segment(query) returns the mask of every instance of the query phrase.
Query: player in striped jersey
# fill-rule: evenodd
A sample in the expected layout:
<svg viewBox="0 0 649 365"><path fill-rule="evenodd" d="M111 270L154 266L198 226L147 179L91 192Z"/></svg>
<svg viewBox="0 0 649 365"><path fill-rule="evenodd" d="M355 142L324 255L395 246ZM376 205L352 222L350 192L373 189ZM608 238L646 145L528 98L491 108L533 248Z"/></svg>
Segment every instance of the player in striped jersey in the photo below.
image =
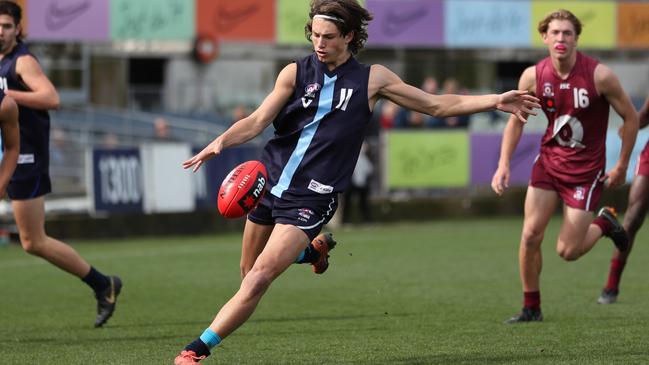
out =
<svg viewBox="0 0 649 365"><path fill-rule="evenodd" d="M367 66L359 63L354 56L363 46L367 36L366 27L372 16L355 0L313 0L305 35L313 43L314 53L287 66L280 72L273 90L254 113L236 123L199 153L184 163L184 167L196 170L208 159L217 155L224 149L244 143L258 135L272 123L276 134L265 147L262 160L269 172L269 189L260 205L248 216L243 236L241 270L243 279L239 290L221 309L209 327L176 357L175 365L190 365L209 355L210 350L247 320L272 282L295 261L304 261L312 239L321 250L313 255L320 259L328 254L327 244L318 244L320 230L333 214L337 206L337 197L348 185L363 142L364 131L378 98L385 98L409 109L435 116L444 117L497 109L512 113L522 118L539 105L536 98L523 91L512 91L498 95L467 96L455 95L432 95L405 83L395 73L380 65Z"/></svg>

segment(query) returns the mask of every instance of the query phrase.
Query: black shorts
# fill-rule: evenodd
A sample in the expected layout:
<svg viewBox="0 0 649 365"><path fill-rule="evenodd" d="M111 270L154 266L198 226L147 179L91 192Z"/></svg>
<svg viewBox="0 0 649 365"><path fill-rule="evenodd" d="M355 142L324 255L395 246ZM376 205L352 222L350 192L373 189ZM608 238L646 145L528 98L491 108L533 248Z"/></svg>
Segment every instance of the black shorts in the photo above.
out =
<svg viewBox="0 0 649 365"><path fill-rule="evenodd" d="M320 232L323 226L333 217L338 205L338 199L337 194L333 194L326 199L308 200L300 200L292 199L288 200L276 197L267 191L259 204L247 217L251 222L263 225L273 225L277 223L293 225L302 230L306 233L310 240L313 240Z"/></svg>
<svg viewBox="0 0 649 365"><path fill-rule="evenodd" d="M10 181L10 182L7 188L7 194L11 200L27 200L36 198L42 196L51 192L51 181L49 175L42 175L40 176L18 180Z"/></svg>

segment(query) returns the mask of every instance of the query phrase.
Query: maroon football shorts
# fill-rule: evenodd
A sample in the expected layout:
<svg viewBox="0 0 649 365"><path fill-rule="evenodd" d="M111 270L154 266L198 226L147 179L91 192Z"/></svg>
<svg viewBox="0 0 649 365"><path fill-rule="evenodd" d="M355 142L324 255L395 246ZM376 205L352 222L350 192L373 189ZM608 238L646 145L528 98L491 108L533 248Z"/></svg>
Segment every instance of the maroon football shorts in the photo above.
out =
<svg viewBox="0 0 649 365"><path fill-rule="evenodd" d="M601 170L592 181L581 183L571 183L565 182L560 179L549 174L538 158L533 167L529 185L540 189L556 191L567 206L587 211L594 211L598 205L600 200L604 185L599 179L603 173Z"/></svg>
<svg viewBox="0 0 649 365"><path fill-rule="evenodd" d="M636 175L647 176L649 176L649 141L648 141L645 146L640 155L636 166Z"/></svg>

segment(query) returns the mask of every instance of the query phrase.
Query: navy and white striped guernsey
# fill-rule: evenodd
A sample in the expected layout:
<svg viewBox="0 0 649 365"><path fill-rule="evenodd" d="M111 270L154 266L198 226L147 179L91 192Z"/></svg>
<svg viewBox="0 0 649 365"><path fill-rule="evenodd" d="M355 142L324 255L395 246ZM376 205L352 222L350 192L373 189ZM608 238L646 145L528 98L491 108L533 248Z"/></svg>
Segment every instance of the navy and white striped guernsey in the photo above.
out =
<svg viewBox="0 0 649 365"><path fill-rule="evenodd" d="M20 154L17 167L10 181L17 181L40 176L45 175L49 173L49 145L50 119L47 110L40 110L18 105L19 115L20 143ZM26 45L19 41L12 51L4 56L0 61L0 88L23 91L28 91L29 89L16 73L16 61L18 57L31 54Z"/></svg>
<svg viewBox="0 0 649 365"><path fill-rule="evenodd" d="M368 101L368 84L370 67L359 63L353 56L344 63L332 71L313 54L297 61L296 85L293 94L273 122L275 134L265 147L262 156L262 161L268 169L270 193L277 197L286 198L308 199L329 198L332 193L337 193L345 190L349 184L360 150L367 125L371 117Z"/></svg>

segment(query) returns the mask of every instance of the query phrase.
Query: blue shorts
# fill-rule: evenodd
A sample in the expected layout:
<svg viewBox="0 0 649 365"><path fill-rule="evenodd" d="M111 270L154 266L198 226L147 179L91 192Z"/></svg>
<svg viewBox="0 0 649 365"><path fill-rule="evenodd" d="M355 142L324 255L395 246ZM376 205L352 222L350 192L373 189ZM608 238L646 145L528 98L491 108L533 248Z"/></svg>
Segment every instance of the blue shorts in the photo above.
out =
<svg viewBox="0 0 649 365"><path fill-rule="evenodd" d="M42 196L51 192L51 183L49 175L42 175L40 176L18 180L11 180L7 188L7 194L11 200L27 200L36 198Z"/></svg>
<svg viewBox="0 0 649 365"><path fill-rule="evenodd" d="M326 199L308 200L300 200L292 199L288 200L276 197L267 191L259 204L247 217L251 222L262 225L286 224L295 226L305 232L309 238L309 240L313 240L320 232L323 226L333 217L338 205L338 198L337 194L333 194Z"/></svg>

